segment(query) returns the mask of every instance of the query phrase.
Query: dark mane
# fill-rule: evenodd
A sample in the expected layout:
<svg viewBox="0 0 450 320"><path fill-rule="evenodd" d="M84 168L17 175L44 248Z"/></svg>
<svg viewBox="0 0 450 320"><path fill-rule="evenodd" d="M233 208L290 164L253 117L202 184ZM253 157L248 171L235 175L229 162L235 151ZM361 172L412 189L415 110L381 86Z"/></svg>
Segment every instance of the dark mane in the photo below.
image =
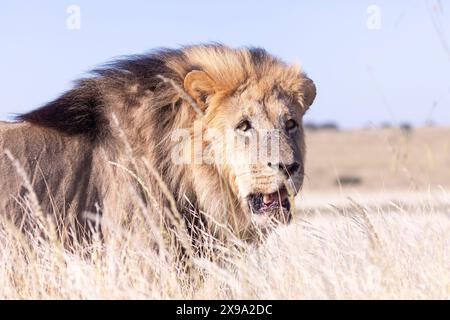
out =
<svg viewBox="0 0 450 320"><path fill-rule="evenodd" d="M148 54L131 56L116 60L90 72L92 77L79 80L75 83L74 88L66 92L56 99L35 110L17 116L16 120L29 122L44 127L54 129L68 135L83 135L92 140L98 140L108 134L108 118L107 114L108 102L105 98L107 95L123 102L122 108L133 107L139 102L139 98L150 91L154 92L161 83L161 79L156 76L160 75L173 79L178 76L164 63L170 58L184 59L182 50L161 49ZM138 84L136 92L127 91L126 87Z"/></svg>
<svg viewBox="0 0 450 320"><path fill-rule="evenodd" d="M99 136L99 131L106 120L102 112L102 101L98 91L94 83L90 80L82 80L77 83L75 88L65 93L55 100L48 103L42 107L27 113L18 116L17 120L29 122L41 126L58 130L70 135L85 134L91 138Z"/></svg>

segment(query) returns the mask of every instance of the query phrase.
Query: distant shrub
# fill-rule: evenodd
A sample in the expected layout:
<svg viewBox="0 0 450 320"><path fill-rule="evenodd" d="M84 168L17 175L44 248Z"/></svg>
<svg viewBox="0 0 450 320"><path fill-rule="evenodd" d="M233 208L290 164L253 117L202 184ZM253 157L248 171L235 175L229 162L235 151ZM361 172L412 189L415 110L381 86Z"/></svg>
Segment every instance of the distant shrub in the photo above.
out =
<svg viewBox="0 0 450 320"><path fill-rule="evenodd" d="M344 176L340 176L335 180L335 184L339 186L340 185L344 186L353 185L359 185L363 183L362 178L356 176L346 175Z"/></svg>
<svg viewBox="0 0 450 320"><path fill-rule="evenodd" d="M393 127L391 123L387 122L383 122L380 124L380 128L385 129L389 129Z"/></svg>
<svg viewBox="0 0 450 320"><path fill-rule="evenodd" d="M403 132L408 133L412 131L413 130L413 126L411 124L407 123L402 123L401 125L400 123L400 128Z"/></svg>
<svg viewBox="0 0 450 320"><path fill-rule="evenodd" d="M304 124L304 128L307 130L309 130L313 131L318 130L318 125L315 125L317 124L310 122L308 122Z"/></svg>
<svg viewBox="0 0 450 320"><path fill-rule="evenodd" d="M339 130L339 126L335 123L331 122L329 122L322 124L320 127L320 129L327 130Z"/></svg>
<svg viewBox="0 0 450 320"><path fill-rule="evenodd" d="M322 130L339 130L339 128L337 124L332 122L326 122L322 124L318 124L310 122L308 122L304 124L304 128L307 130L313 131Z"/></svg>

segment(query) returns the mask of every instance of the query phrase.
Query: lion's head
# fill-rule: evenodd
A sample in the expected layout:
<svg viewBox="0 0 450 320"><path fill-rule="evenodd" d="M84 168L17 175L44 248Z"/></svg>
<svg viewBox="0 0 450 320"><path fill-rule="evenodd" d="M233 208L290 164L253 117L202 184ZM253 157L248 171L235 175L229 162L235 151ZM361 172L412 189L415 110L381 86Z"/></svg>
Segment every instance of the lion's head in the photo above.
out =
<svg viewBox="0 0 450 320"><path fill-rule="evenodd" d="M186 91L194 100L203 113L199 126L202 130L192 130L192 141L201 141L202 165L212 167L222 179L223 184L228 187L235 207L227 210L231 220L239 221L238 229L247 230L250 225L263 229L273 222L286 223L290 221L293 197L297 194L303 184L305 148L302 121L303 116L314 100L316 93L315 85L298 67L287 65L260 49L249 49L233 50L222 47L204 49L192 48L187 51L187 55L200 59L195 64L200 67L186 74L183 85ZM211 181L206 174L196 182L202 191ZM210 193L205 200L213 203L219 201L214 193Z"/></svg>

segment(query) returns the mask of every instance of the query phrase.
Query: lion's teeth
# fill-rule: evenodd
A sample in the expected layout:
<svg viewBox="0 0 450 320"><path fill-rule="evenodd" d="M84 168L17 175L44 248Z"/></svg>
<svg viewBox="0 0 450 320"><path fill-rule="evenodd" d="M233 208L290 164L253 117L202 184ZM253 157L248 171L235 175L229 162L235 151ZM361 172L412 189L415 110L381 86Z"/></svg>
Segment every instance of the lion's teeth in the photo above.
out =
<svg viewBox="0 0 450 320"><path fill-rule="evenodd" d="M284 189L283 189L276 192L269 194L264 194L263 197L263 202L265 205L269 205L275 202L284 202L288 197L287 191Z"/></svg>
<svg viewBox="0 0 450 320"><path fill-rule="evenodd" d="M270 204L274 201L273 194L264 194L263 199L264 204Z"/></svg>

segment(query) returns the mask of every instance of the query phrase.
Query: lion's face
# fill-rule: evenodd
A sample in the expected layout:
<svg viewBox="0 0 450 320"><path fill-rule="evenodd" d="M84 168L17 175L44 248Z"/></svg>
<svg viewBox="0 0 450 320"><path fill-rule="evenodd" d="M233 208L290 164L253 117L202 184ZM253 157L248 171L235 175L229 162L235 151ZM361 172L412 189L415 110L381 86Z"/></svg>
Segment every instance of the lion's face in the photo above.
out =
<svg viewBox="0 0 450 320"><path fill-rule="evenodd" d="M217 170L229 181L233 192L238 199L242 211L253 224L259 227L264 227L272 223L286 223L290 221L291 217L292 200L302 186L304 175L304 137L302 125L303 109L298 101L292 99L280 90L275 89L270 92L261 92L257 86L247 88L242 92L226 98L217 99L218 104L211 107L206 116L209 128L213 128L221 134L218 139L211 139L210 147L216 155L221 154L216 163Z"/></svg>
<svg viewBox="0 0 450 320"><path fill-rule="evenodd" d="M315 98L315 87L313 82L303 74L298 74L298 78L291 76L292 81L280 82L276 76L272 76L270 82L265 79L255 80L231 91L222 90L220 85L203 71L193 71L186 76L184 86L189 95L193 97L204 113L202 120L204 128L202 142L209 167L214 169L229 188L235 201L230 203L240 215L232 215L231 220L238 218L237 224L240 230L245 230L250 225L265 229L274 223L288 223L291 219L293 199L302 186L304 175L304 159L305 153L302 117ZM204 201L221 201L204 195Z"/></svg>

